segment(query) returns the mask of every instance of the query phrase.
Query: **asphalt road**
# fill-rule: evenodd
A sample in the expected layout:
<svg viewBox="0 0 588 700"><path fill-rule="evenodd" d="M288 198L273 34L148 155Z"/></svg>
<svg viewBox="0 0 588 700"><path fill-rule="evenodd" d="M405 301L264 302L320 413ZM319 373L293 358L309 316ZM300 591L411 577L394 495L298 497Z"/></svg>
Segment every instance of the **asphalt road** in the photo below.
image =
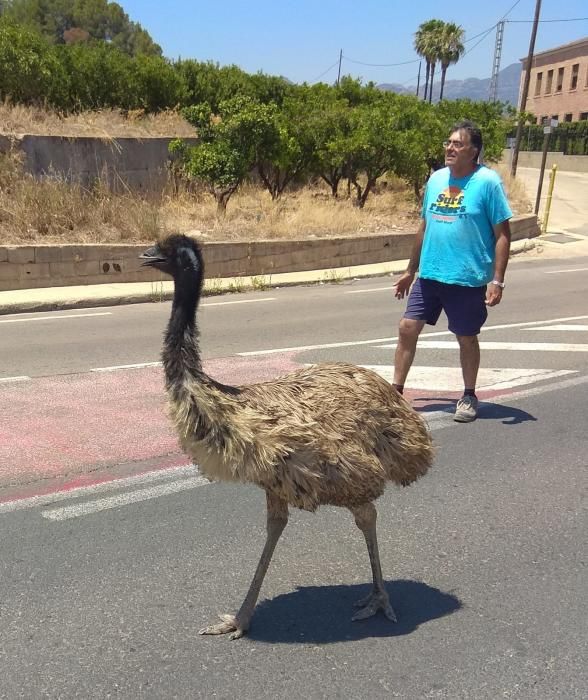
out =
<svg viewBox="0 0 588 700"><path fill-rule="evenodd" d="M367 698L584 698L588 687L586 625L586 423L588 371L588 257L573 260L518 260L511 265L505 302L494 310L482 339L484 368L493 371L479 421L471 425L454 424L449 413L453 390L432 392L425 386L431 375L441 388L458 360L447 335L424 336L416 361L414 402L429 418L439 453L433 471L408 490L389 489L378 502L380 546L387 586L400 621L394 626L382 617L351 623L352 602L367 592L370 575L365 543L347 511L326 507L314 515L293 511L267 576L249 636L238 641L196 635L198 628L240 605L264 541L264 494L250 486L202 484L192 466L165 470L147 484L139 476L67 492L57 489L24 501L17 493L19 471L0 491L0 698ZM119 366L157 362L168 303L46 314L28 314L0 319L0 425L0 469L31 466L41 441L67 456L74 450L65 426L81 434L89 422L97 444L104 440L116 455L119 425L130 419L129 445L134 422L143 444L156 429L153 405L141 406L141 394L157 390L156 367L123 368ZM340 285L276 290L206 301L201 315L202 351L211 366L233 378L326 359L340 359L385 368L391 364L393 340L403 305L392 298L389 277ZM109 401L113 423L101 417L102 431L80 413L103 376L115 377ZM87 476L96 465L108 471L87 440L77 470ZM154 469L174 455L155 446L148 456ZM40 494L48 482L35 475L26 485Z"/></svg>

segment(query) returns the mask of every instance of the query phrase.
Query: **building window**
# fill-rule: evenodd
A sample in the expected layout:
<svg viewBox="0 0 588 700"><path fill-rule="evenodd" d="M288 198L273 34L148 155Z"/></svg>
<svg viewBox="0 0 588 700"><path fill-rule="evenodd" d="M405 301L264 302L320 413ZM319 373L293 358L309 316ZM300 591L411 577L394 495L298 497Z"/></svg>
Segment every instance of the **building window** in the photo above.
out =
<svg viewBox="0 0 588 700"><path fill-rule="evenodd" d="M570 84L570 90L576 90L577 88L579 69L579 64L575 64L572 66L572 70Z"/></svg>
<svg viewBox="0 0 588 700"><path fill-rule="evenodd" d="M553 77L554 71L550 69L547 73L547 78L546 85L545 94L550 94L552 91Z"/></svg>
<svg viewBox="0 0 588 700"><path fill-rule="evenodd" d="M567 122L572 122L572 117L573 117L572 113L566 113L564 116L564 121Z"/></svg>
<svg viewBox="0 0 588 700"><path fill-rule="evenodd" d="M556 115L551 115L551 120L554 120L559 122L559 117L556 113Z"/></svg>
<svg viewBox="0 0 588 700"><path fill-rule="evenodd" d="M541 124L544 125L544 126L549 124L549 118L547 115L543 115L541 118Z"/></svg>
<svg viewBox="0 0 588 700"><path fill-rule="evenodd" d="M588 112L581 112L579 117L580 121L587 120L588 120Z"/></svg>
<svg viewBox="0 0 588 700"><path fill-rule="evenodd" d="M563 90L564 68L565 67L562 67L558 69L556 92L560 92Z"/></svg>
<svg viewBox="0 0 588 700"><path fill-rule="evenodd" d="M538 72L536 78L535 92L535 96L539 96L541 92L541 88L543 72Z"/></svg>

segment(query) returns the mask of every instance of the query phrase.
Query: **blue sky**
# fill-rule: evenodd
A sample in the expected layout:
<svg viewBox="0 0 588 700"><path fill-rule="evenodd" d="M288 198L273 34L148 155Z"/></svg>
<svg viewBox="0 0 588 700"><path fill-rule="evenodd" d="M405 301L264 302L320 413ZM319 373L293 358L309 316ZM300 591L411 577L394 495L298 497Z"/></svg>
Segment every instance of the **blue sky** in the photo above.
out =
<svg viewBox="0 0 588 700"><path fill-rule="evenodd" d="M200 61L211 60L222 65L235 64L248 72L262 71L272 75L282 75L295 82L335 82L337 75L339 51L343 50L342 74L350 74L365 81L416 84L418 62L395 66L371 66L362 64L393 64L418 59L413 49L413 34L420 23L432 18L456 22L465 29L468 53L459 63L448 71L448 78L489 77L491 73L496 31L483 34L508 12L507 20L533 20L535 0L480 0L470 3L441 3L437 0L414 0L410 3L391 0L239 0L165 0L117 0L131 19L140 23L162 47L164 55L170 58L192 58ZM572 22L543 22L539 27L536 44L536 52L588 35L588 20ZM527 54L532 23L512 22L505 26L501 69ZM588 0L542 0L541 20L588 17Z"/></svg>

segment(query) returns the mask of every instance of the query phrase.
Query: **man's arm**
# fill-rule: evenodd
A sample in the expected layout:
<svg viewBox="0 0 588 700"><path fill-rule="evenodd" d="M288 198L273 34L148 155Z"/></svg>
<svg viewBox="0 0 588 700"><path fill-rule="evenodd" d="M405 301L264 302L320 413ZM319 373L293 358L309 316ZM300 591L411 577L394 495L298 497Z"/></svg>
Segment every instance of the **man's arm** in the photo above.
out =
<svg viewBox="0 0 588 700"><path fill-rule="evenodd" d="M494 275L493 280L504 284L505 275L508 262L510 249L511 235L509 220L506 220L493 227L496 241L495 248L495 258ZM501 302L502 294L502 289L499 285L491 283L488 287L486 298L486 302L488 306L493 306Z"/></svg>
<svg viewBox="0 0 588 700"><path fill-rule="evenodd" d="M395 298L402 299L407 294L414 280L415 275L419 268L421 251L423 242L425 227L425 220L421 219L419 227L416 233L407 269L401 276L394 285L395 293Z"/></svg>

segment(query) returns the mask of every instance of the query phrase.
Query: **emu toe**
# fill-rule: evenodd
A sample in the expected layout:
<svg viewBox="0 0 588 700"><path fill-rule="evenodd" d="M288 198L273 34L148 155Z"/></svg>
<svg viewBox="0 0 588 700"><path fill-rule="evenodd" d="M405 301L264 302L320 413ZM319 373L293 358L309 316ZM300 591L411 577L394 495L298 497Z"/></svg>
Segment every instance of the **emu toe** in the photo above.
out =
<svg viewBox="0 0 588 700"><path fill-rule="evenodd" d="M248 626L238 621L235 615L226 614L220 616L221 622L208 626L199 630L199 635L214 635L229 634L229 639L232 640L241 638L246 633Z"/></svg>
<svg viewBox="0 0 588 700"><path fill-rule="evenodd" d="M356 621L366 619L375 615L380 609L391 622L397 622L396 615L390 603L386 592L382 592L372 591L367 597L360 600L353 606L359 608L358 612L353 615L352 621Z"/></svg>

